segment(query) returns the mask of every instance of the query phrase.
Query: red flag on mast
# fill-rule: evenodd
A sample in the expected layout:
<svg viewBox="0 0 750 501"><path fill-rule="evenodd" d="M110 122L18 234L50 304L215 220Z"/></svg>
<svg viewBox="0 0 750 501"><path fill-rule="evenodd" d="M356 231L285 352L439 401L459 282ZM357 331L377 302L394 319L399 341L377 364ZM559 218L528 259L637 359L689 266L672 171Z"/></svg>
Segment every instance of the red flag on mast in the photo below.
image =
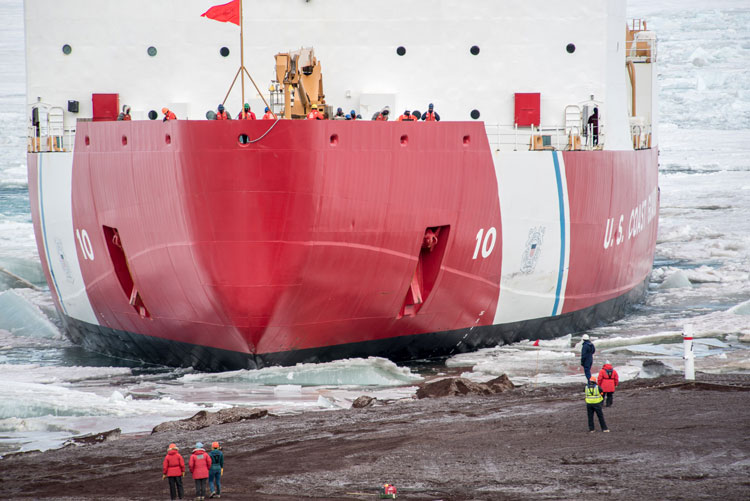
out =
<svg viewBox="0 0 750 501"><path fill-rule="evenodd" d="M200 16L205 17L222 22L229 22L240 26L240 0L233 0L225 4L213 6Z"/></svg>

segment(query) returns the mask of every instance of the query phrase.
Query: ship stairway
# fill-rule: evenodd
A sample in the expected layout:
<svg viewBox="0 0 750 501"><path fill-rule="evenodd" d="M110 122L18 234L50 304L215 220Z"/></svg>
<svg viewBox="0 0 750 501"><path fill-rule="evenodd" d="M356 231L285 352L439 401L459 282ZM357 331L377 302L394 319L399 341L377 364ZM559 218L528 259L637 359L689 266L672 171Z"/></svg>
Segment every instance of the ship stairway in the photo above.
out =
<svg viewBox="0 0 750 501"><path fill-rule="evenodd" d="M565 133L567 136L574 135L580 135L581 131L581 125L582 121L581 110L578 105L569 105L565 107L564 112Z"/></svg>

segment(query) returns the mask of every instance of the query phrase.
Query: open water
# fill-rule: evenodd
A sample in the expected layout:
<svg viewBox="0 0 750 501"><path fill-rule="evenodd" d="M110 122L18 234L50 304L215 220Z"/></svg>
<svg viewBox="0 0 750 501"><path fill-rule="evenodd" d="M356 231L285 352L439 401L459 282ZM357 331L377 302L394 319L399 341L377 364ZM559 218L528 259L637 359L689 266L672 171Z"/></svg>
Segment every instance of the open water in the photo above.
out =
<svg viewBox="0 0 750 501"><path fill-rule="evenodd" d="M120 427L125 432L143 432L164 420L188 417L199 410L234 405L262 406L278 413L329 410L348 407L352 399L364 393L385 399L409 398L424 376L455 368L480 381L506 372L516 384L539 384L584 380L578 363L580 335L541 342L537 349L528 342L457 356L442 364L399 366L382 359L353 360L281 368L213 374L166 368L146 368L86 352L64 339L40 266L30 216L25 164L26 132L23 15L22 0L0 0L0 183L0 267L37 286L37 290L0 272L0 455L9 451L54 448L73 435ZM681 329L688 322L696 328L696 369L717 372L746 372L750 370L750 29L750 5L746 1L638 0L630 3L630 17L645 17L659 36L661 206L658 242L649 293L644 304L619 322L589 332L597 347L595 366L611 359L623 379L648 376L641 366L645 359L658 359L677 371L682 367Z"/></svg>

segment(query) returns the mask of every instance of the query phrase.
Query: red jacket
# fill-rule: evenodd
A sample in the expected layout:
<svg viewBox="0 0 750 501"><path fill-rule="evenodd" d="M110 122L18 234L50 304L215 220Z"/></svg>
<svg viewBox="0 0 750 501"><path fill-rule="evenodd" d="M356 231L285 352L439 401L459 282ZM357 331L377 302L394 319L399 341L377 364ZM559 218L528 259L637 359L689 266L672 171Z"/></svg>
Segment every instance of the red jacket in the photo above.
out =
<svg viewBox="0 0 750 501"><path fill-rule="evenodd" d="M246 120L256 120L256 116L254 112L250 111L245 112L247 111L242 110L238 115L237 119Z"/></svg>
<svg viewBox="0 0 750 501"><path fill-rule="evenodd" d="M195 449L193 452L189 460L189 468L193 478L198 479L208 478L210 469L212 462L209 454L204 449Z"/></svg>
<svg viewBox="0 0 750 501"><path fill-rule="evenodd" d="M170 449L167 454L163 462L163 474L169 477L173 477L182 476L185 470L185 464L183 458L176 449Z"/></svg>
<svg viewBox="0 0 750 501"><path fill-rule="evenodd" d="M598 375L597 382L601 388L602 392L607 393L612 393L615 391L615 387L619 385L619 377L617 371L613 369L612 364L605 364L600 371Z"/></svg>

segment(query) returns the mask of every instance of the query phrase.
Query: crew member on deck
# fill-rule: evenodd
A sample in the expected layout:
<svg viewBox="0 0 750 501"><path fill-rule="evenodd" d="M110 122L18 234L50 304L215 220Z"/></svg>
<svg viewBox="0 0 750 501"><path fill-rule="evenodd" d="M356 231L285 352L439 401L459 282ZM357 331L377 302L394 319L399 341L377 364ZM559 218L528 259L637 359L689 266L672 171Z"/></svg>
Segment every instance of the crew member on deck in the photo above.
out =
<svg viewBox="0 0 750 501"><path fill-rule="evenodd" d="M383 110L374 114L372 120L377 121L388 121L390 111L388 106L386 106Z"/></svg>
<svg viewBox="0 0 750 501"><path fill-rule="evenodd" d="M323 120L324 116L318 111L318 107L317 103L312 105L312 109L307 115L307 120Z"/></svg>
<svg viewBox="0 0 750 501"><path fill-rule="evenodd" d="M599 125L599 120L598 107L594 107L593 113L588 119L588 125L591 126L592 142L593 147L598 145Z"/></svg>
<svg viewBox="0 0 750 501"><path fill-rule="evenodd" d="M256 115L253 111L252 113L249 103L244 103L243 110L239 113L237 118L243 120L256 120Z"/></svg>
<svg viewBox="0 0 750 501"><path fill-rule="evenodd" d="M217 113L216 114L216 120L231 120L231 116L229 114L225 109L224 105L223 104L219 104L217 109L218 109Z"/></svg>
<svg viewBox="0 0 750 501"><path fill-rule="evenodd" d="M276 118L274 114L270 111L269 107L266 107L265 109L265 113L262 118L264 120L272 120Z"/></svg>
<svg viewBox="0 0 750 501"><path fill-rule="evenodd" d="M403 114L396 120L401 121L408 121L412 122L417 120L416 119L413 115L412 116L410 110L405 110Z"/></svg>
<svg viewBox="0 0 750 501"><path fill-rule="evenodd" d="M428 111L426 112L422 115L422 120L425 121L440 121L440 117L438 113L434 111L434 104L430 103L428 107Z"/></svg>
<svg viewBox="0 0 750 501"><path fill-rule="evenodd" d="M163 109L162 107L162 113L164 114L163 121L176 120L177 118L175 114L168 109L168 108L164 107Z"/></svg>
<svg viewBox="0 0 750 501"><path fill-rule="evenodd" d="M338 107L336 112L333 118L335 120L345 120L346 118L345 114L343 113L343 109L340 107Z"/></svg>
<svg viewBox="0 0 750 501"><path fill-rule="evenodd" d="M131 110L130 106L126 105L123 105L122 112L118 115L117 120L120 121L130 121L131 119L130 110Z"/></svg>

